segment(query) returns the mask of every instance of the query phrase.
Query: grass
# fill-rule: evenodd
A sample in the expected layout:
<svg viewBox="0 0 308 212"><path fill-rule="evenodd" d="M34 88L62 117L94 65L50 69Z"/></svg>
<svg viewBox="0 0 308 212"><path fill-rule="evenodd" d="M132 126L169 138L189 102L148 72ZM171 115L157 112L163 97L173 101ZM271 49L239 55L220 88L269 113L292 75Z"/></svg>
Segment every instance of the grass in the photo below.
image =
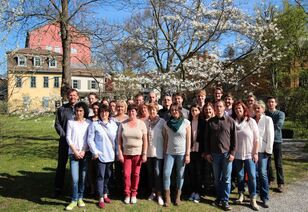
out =
<svg viewBox="0 0 308 212"><path fill-rule="evenodd" d="M57 154L57 135L53 127L54 121L54 115L20 119L22 118L15 116L0 115L0 211L62 211L69 200L70 187L66 186L67 194L64 198L56 199L52 197ZM118 196L112 204L106 206L106 210L111 211L218 211L218 209L213 207L208 204L214 197L206 197L205 203L196 204L186 201L181 206L177 207L173 206L168 209L159 206L155 203L142 199L135 205L124 205ZM308 167L308 161L299 161L292 158L288 158L284 160L284 165L287 184L308 176L306 167ZM85 201L87 205L85 209L77 209L73 211L99 211L95 199L86 198ZM70 181L68 173L66 182ZM232 198L235 198L236 194L232 194Z"/></svg>

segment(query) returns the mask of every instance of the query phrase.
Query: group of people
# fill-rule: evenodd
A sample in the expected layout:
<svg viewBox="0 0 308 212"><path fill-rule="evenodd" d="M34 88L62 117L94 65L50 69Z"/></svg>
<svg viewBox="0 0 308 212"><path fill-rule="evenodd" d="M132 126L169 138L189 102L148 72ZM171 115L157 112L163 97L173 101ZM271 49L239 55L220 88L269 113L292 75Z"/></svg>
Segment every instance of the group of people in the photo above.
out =
<svg viewBox="0 0 308 212"><path fill-rule="evenodd" d="M224 96L222 88L217 87L214 92L214 100L207 100L205 90L197 91L196 102L191 105L189 111L183 107L183 97L182 93L167 94L163 97L162 105L158 105L157 96L153 91L148 94L149 99L146 103L142 94L136 95L133 102L127 102L123 100L109 102L105 99L99 102L97 95L93 93L88 94L88 104L80 100L76 89L70 89L67 94L68 102L57 109L55 127L60 137L58 153L58 163L55 181L55 194L60 195L63 189L66 164L69 158L72 180L72 190L71 201L65 210L72 210L75 206L84 207L83 197L87 178L99 197L98 206L103 209L106 203L110 203L108 184L114 174L117 184L123 182L124 204L136 204L141 170L145 169L147 176L147 183L150 191L148 200L157 200L159 205L170 206L173 199L175 205L181 205L181 196L184 180L190 182L190 200L198 203L201 198L204 182L213 180L216 193L216 200L212 204L225 210L231 210L229 203L232 182L236 182L239 196L235 203L240 204L244 202L245 181L248 177L248 187L251 209L260 210L255 197L259 194L263 207L268 207L269 193L269 180L273 178L270 164L272 152L274 156L277 177L278 191L282 193L284 182L281 148L282 137L281 132L284 120L284 113L276 109L277 103L275 97L268 97L267 102L268 110L262 100L257 101L255 96L249 95L246 102L238 101L229 93ZM171 195L171 188L174 183L175 187L174 199Z"/></svg>

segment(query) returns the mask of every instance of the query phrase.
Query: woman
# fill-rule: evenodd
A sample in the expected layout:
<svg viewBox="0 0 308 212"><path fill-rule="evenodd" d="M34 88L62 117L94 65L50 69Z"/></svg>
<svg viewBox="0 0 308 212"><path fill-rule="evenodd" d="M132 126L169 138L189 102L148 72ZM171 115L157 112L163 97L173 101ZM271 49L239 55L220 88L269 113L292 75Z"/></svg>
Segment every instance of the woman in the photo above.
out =
<svg viewBox="0 0 308 212"><path fill-rule="evenodd" d="M125 195L124 204L130 204L128 203L135 204L137 201L137 193L139 181L139 176L142 163L146 162L147 158L147 129L145 123L137 118L137 113L138 107L134 104L128 106L128 114L129 118L125 121L120 124L118 135L118 160L123 163L124 175L124 191Z"/></svg>
<svg viewBox="0 0 308 212"><path fill-rule="evenodd" d="M69 120L68 123L66 135L66 139L69 146L69 153L70 164L72 179L72 191L71 202L66 208L66 210L71 210L78 205L80 207L85 207L85 203L83 201L83 197L85 184L85 180L88 164L88 160L91 156L88 145L87 140L88 132L88 128L90 124L90 121L86 119L89 112L87 104L83 102L77 102L74 107L75 112L75 116L73 120Z"/></svg>
<svg viewBox="0 0 308 212"><path fill-rule="evenodd" d="M175 205L179 205L181 201L180 197L183 184L184 180L184 175L185 165L190 162L191 131L190 122L186 119L183 118L182 110L182 106L175 103L171 105L171 116L169 120L165 124L163 132L164 138L164 150L165 154L164 169L164 175L163 179L165 194L165 206L167 207L171 204L170 193L170 178L174 162L176 167L176 180L177 178L176 187L176 196Z"/></svg>
<svg viewBox="0 0 308 212"><path fill-rule="evenodd" d="M258 127L254 119L249 118L249 111L246 105L241 101L239 101L234 104L233 109L232 116L235 121L236 126L237 144L234 163L234 167L238 180L238 188L239 196L236 202L240 204L244 201L244 187L245 183L244 178L244 173L248 173L248 185L250 197L250 204L253 210L259 210L259 207L256 202L256 164L258 160L259 132Z"/></svg>
<svg viewBox="0 0 308 212"><path fill-rule="evenodd" d="M117 112L116 116L115 116L111 118L112 120L119 124L128 119L128 116L126 115L127 109L127 105L125 101L123 100L121 100L117 102L116 108Z"/></svg>
<svg viewBox="0 0 308 212"><path fill-rule="evenodd" d="M203 174L201 174L205 177L203 177L204 181L203 181L205 189L208 193L214 192L215 191L214 186L214 180L213 169L212 164L208 162L204 153L204 146L203 141L204 143L204 137L200 143L199 142L200 152L201 152L204 159L203 162L204 165L202 166L204 167ZM203 119L202 122L200 124L200 131L204 131L206 124L210 118L215 117L214 106L211 102L206 102L203 108L202 107L203 115L202 114Z"/></svg>
<svg viewBox="0 0 308 212"><path fill-rule="evenodd" d="M117 109L116 108L117 104L116 100L111 100L109 103L110 113L110 117L113 117L117 115Z"/></svg>
<svg viewBox="0 0 308 212"><path fill-rule="evenodd" d="M274 141L274 126L272 118L264 114L266 108L265 104L261 99L255 103L254 107L255 117L254 117L258 125L259 131L260 145L258 155L258 163L257 170L258 174L257 179L258 177L259 195L263 203L263 207L267 208L269 207L268 203L269 197L269 187L267 171L268 156L272 154Z"/></svg>
<svg viewBox="0 0 308 212"><path fill-rule="evenodd" d="M99 109L99 121L92 123L89 128L88 142L94 159L97 163L97 186L99 197L99 202L98 204L100 208L104 208L106 203L112 203L108 196L108 183L111 176L112 169L112 164L115 158L115 145L116 135L118 127L116 123L110 119L110 111L109 106L105 105L101 105Z"/></svg>
<svg viewBox="0 0 308 212"><path fill-rule="evenodd" d="M202 160L201 153L199 147L200 147L199 142L202 142L202 132L204 132L205 131L201 129L202 123L200 112L201 112L199 106L195 104L191 106L190 110L189 119L191 123L191 142L190 163L187 167L188 171L189 181L191 185L192 192L190 197L189 199L190 201L194 201L195 203L199 203L200 199L201 187L201 180Z"/></svg>
<svg viewBox="0 0 308 212"><path fill-rule="evenodd" d="M148 107L147 104L141 104L140 106L139 104L138 111L138 118L144 121L146 121L148 119L149 115Z"/></svg>
<svg viewBox="0 0 308 212"><path fill-rule="evenodd" d="M146 122L148 130L148 140L147 161L147 165L148 183L150 188L152 192L148 199L152 200L157 197L158 205L165 205L162 196L162 189L163 181L162 183L163 163L163 154L164 142L162 133L165 122L164 120L158 116L159 105L156 103L150 103L148 106L149 118Z"/></svg>
<svg viewBox="0 0 308 212"><path fill-rule="evenodd" d="M90 189L89 194L94 195L96 194L96 188L95 184L96 180L96 175L97 171L96 168L96 164L94 160L89 160L87 176L86 178L88 183L89 189ZM99 119L99 102L94 102L91 106L92 112L91 116L88 118L93 122L97 122Z"/></svg>

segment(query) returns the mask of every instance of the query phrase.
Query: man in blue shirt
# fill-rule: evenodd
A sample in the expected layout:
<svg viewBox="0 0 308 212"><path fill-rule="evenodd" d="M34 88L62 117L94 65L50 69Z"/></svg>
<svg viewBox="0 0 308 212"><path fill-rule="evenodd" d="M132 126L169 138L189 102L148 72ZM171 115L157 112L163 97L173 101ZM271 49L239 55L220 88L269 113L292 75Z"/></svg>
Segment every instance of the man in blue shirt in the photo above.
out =
<svg viewBox="0 0 308 212"><path fill-rule="evenodd" d="M272 118L274 125L274 139L273 152L276 171L278 188L277 189L278 192L283 192L284 178L282 162L282 128L284 123L285 117L285 113L281 111L276 109L277 103L275 97L269 97L267 98L267 102L268 110L264 113L268 116ZM273 178L272 173L273 173L271 165L271 158L270 156L268 161L269 171L269 181L272 176Z"/></svg>

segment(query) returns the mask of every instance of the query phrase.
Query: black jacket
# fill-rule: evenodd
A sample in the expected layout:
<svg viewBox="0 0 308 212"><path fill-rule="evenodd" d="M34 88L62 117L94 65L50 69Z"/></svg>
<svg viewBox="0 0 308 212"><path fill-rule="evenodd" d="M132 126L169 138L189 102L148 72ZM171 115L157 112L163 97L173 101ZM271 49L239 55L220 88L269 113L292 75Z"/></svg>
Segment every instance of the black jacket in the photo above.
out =
<svg viewBox="0 0 308 212"><path fill-rule="evenodd" d="M68 103L63 105L59 108L58 109L56 113L55 125L54 125L57 132L61 139L66 137L66 133L67 125L68 120L70 120L74 118L74 110L73 106Z"/></svg>

